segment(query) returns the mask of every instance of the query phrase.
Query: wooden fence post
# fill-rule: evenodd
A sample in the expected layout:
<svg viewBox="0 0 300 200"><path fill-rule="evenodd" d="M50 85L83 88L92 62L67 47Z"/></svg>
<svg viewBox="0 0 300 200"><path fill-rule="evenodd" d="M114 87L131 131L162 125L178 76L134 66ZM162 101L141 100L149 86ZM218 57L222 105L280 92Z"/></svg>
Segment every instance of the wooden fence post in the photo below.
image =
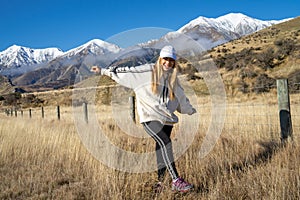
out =
<svg viewBox="0 0 300 200"><path fill-rule="evenodd" d="M288 85L288 80L286 79L279 79L276 81L277 85L278 105L280 122L281 134L281 139L284 143L289 136L292 137L292 124L290 108L290 103Z"/></svg>
<svg viewBox="0 0 300 200"><path fill-rule="evenodd" d="M85 101L83 104L84 118L86 123L88 123L88 111L87 104Z"/></svg>
<svg viewBox="0 0 300 200"><path fill-rule="evenodd" d="M42 117L43 119L44 117L44 107L41 107Z"/></svg>
<svg viewBox="0 0 300 200"><path fill-rule="evenodd" d="M31 109L29 109L29 116L31 119L32 116Z"/></svg>
<svg viewBox="0 0 300 200"><path fill-rule="evenodd" d="M60 119L60 106L57 106L57 115L59 121Z"/></svg>
<svg viewBox="0 0 300 200"><path fill-rule="evenodd" d="M129 98L130 108L130 114L132 119L134 123L136 123L135 108L135 97L134 96L130 96Z"/></svg>
<svg viewBox="0 0 300 200"><path fill-rule="evenodd" d="M5 109L5 112L8 117L10 113L9 109Z"/></svg>

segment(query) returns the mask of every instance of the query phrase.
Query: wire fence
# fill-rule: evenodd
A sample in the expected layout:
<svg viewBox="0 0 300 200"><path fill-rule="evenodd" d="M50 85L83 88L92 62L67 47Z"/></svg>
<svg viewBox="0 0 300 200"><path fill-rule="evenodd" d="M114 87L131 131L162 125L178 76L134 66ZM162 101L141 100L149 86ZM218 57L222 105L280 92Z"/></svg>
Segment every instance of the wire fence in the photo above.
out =
<svg viewBox="0 0 300 200"><path fill-rule="evenodd" d="M231 134L237 137L252 137L255 139L276 139L280 138L281 132L279 111L278 104L278 94L276 91L276 86L272 85L263 89L267 92L254 93L249 93L242 98L228 98L226 105L226 113L224 117L225 121L220 123L223 123L223 132ZM51 106L53 107L41 108L37 108L17 111L12 109L5 111L8 116L35 118L50 118L51 120L69 118L72 113L70 109L61 108L60 106ZM296 90L291 94L289 95L290 101L290 112L292 125L293 137L299 137L300 127L300 90ZM200 128L207 129L210 124L219 123L212 118L211 111L211 104L209 102L198 105L197 109L200 117ZM88 121L88 106L84 104L81 110L84 120ZM250 88L251 91L256 91L263 88ZM294 84L299 85L299 82Z"/></svg>

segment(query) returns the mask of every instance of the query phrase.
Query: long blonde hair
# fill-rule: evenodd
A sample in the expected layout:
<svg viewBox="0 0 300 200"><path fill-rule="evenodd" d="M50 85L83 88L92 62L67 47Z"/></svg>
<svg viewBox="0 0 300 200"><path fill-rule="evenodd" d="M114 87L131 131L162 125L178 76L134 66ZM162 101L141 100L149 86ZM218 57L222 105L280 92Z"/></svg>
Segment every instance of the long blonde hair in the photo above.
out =
<svg viewBox="0 0 300 200"><path fill-rule="evenodd" d="M162 78L164 71L162 67L162 59L160 56L154 66L152 73L152 91L154 94L158 94L160 92L158 88L159 88L161 78ZM175 97L174 90L177 84L178 84L178 80L177 76L178 72L176 61L175 62L172 71L169 78L168 83L169 96L170 100L174 100Z"/></svg>

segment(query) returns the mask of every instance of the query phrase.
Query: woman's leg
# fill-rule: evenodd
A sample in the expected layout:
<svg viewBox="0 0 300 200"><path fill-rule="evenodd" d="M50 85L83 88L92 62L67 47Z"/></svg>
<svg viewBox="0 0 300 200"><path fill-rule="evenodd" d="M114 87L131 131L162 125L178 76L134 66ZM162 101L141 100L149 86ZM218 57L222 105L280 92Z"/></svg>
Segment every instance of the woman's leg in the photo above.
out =
<svg viewBox="0 0 300 200"><path fill-rule="evenodd" d="M147 133L156 141L156 151L158 170L158 177L159 181L162 181L164 177L167 168L173 180L177 179L178 177L178 173L175 166L172 147L172 143L170 137L173 126L164 125L157 121L152 121L150 122L143 123L144 128Z"/></svg>

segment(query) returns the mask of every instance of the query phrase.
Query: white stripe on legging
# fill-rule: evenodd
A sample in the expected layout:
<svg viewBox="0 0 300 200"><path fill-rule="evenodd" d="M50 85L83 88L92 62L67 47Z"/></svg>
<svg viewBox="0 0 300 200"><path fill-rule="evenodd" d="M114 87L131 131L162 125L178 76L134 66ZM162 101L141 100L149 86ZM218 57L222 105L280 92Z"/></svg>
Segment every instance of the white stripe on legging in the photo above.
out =
<svg viewBox="0 0 300 200"><path fill-rule="evenodd" d="M152 137L157 141L161 148L162 152L163 159L165 164L168 169L169 173L170 173L173 180L177 179L178 178L172 166L172 163L171 163L169 158L167 152L166 146L165 146L163 141L157 136L155 132L153 132L149 126L145 123L143 124L145 125L147 132L148 132L150 136L154 136Z"/></svg>

